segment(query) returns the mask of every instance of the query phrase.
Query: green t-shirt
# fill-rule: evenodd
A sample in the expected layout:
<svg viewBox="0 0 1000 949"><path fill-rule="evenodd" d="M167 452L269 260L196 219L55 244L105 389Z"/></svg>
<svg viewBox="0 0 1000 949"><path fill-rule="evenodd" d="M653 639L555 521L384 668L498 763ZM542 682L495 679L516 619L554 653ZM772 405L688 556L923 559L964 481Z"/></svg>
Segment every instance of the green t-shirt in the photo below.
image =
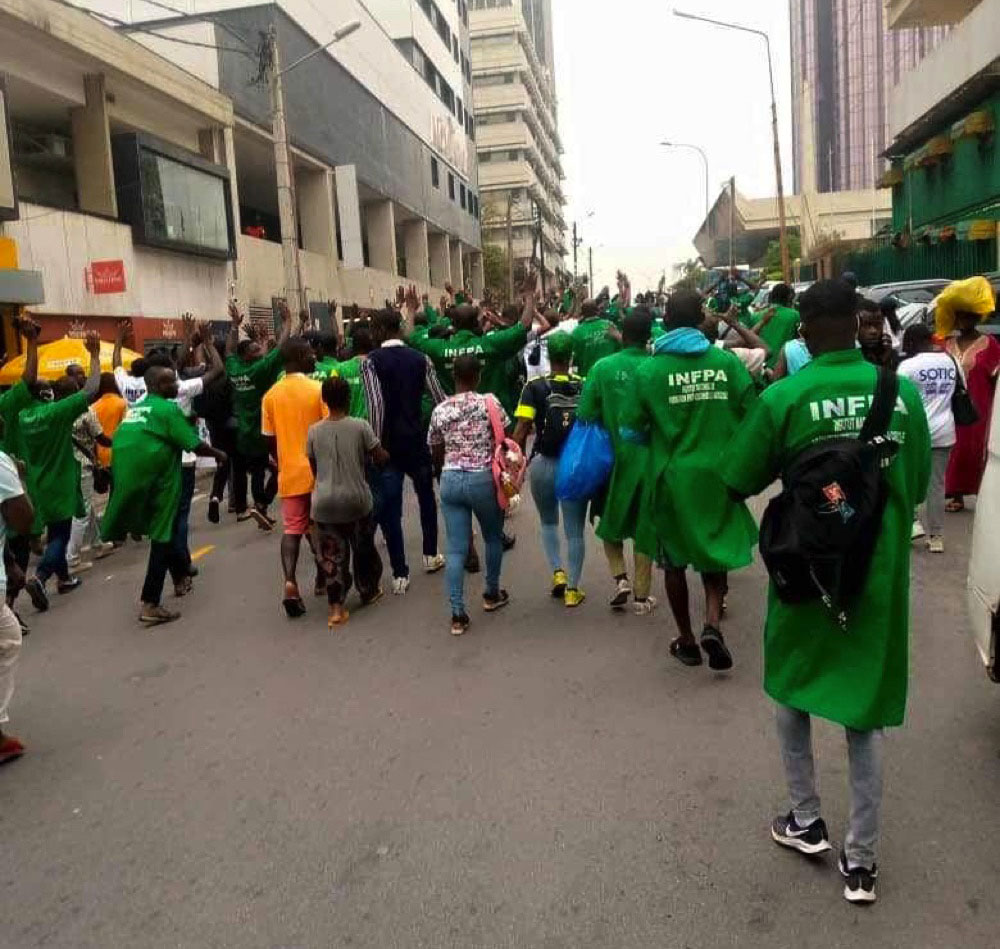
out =
<svg viewBox="0 0 1000 949"><path fill-rule="evenodd" d="M431 358L443 387L447 393L454 394L453 366L455 359L462 355L477 355L483 364L483 370L479 393L493 393L511 415L520 393L516 383L512 378L508 361L516 358L527 342L528 330L519 323L514 326L482 335L469 330L460 330L448 339L432 339L426 336L414 338L410 336L410 345Z"/></svg>
<svg viewBox="0 0 1000 949"><path fill-rule="evenodd" d="M608 319L594 318L580 322L572 333L575 368L579 375L586 377L591 369L597 361L618 351L621 347L616 340L608 336L608 330L613 324Z"/></svg>
<svg viewBox="0 0 1000 949"><path fill-rule="evenodd" d="M908 379L900 378L898 402L889 433L901 448L887 471L888 499L867 581L855 605L849 610L846 635L822 603L785 604L779 600L772 585L769 595L764 645L764 689L775 701L860 731L902 725L907 694L910 560L913 511L926 495L932 446L920 394ZM727 450L721 470L725 483L741 495L755 495L771 485L796 455L819 440L859 432L875 391L877 371L857 350L843 350L819 356L801 370L766 389Z"/></svg>
<svg viewBox="0 0 1000 949"><path fill-rule="evenodd" d="M20 412L34 403L34 398L25 381L21 380L0 396L0 419L3 425L2 440L0 444L0 448L10 456L23 459L23 447L21 443L20 422Z"/></svg>
<svg viewBox="0 0 1000 949"><path fill-rule="evenodd" d="M609 433L614 447L615 461L603 504L595 506L594 511L600 518L596 533L603 540L618 544L627 539L635 539L639 550L649 553L651 538L641 545L638 539L640 526L648 520L643 514L644 486L649 460L648 446L624 439L621 434L621 427L626 408L634 397L639 370L650 357L645 348L628 347L595 363L587 378L576 416L581 421L600 422Z"/></svg>
<svg viewBox="0 0 1000 949"><path fill-rule="evenodd" d="M767 343L771 351L766 362L767 368L772 368L776 365L781 354L782 347L788 342L796 338L800 321L800 315L798 311L792 308L778 306L774 314L765 326L757 331L762 340Z"/></svg>
<svg viewBox="0 0 1000 949"><path fill-rule="evenodd" d="M361 376L361 371L364 358L360 355L343 362L335 363L329 374L339 376L349 383L351 395L350 405L348 413L350 417L362 419L367 421L369 417L364 387Z"/></svg>
<svg viewBox="0 0 1000 949"><path fill-rule="evenodd" d="M261 400L268 390L277 380L281 369L282 360L280 347L276 347L263 357L251 363L245 362L235 355L228 356L225 362L226 370L233 389L233 407L237 425L236 448L245 456L258 457L267 453L268 447L261 433Z"/></svg>
<svg viewBox="0 0 1000 949"><path fill-rule="evenodd" d="M176 403L150 393L142 401L131 407L113 436L112 453L112 475L114 485L102 523L102 534L105 540L118 541L133 533L158 542L170 542L181 493L181 460L183 451L192 451L200 440L196 430Z"/></svg>
<svg viewBox="0 0 1000 949"><path fill-rule="evenodd" d="M85 511L81 490L81 468L73 452L72 431L75 421L89 408L90 398L85 392L79 392L60 400L46 403L36 402L20 413L20 432L29 485L29 492L35 506L37 528L84 515Z"/></svg>
<svg viewBox="0 0 1000 949"><path fill-rule="evenodd" d="M650 452L646 500L656 538L656 555L675 567L690 566L700 573L725 572L748 566L752 559L751 549L757 538L756 526L746 506L731 499L719 474L720 464L743 418L756 399L755 386L746 368L734 354L711 346L699 354L658 353L643 362L638 372L634 398L625 409L623 423L631 438L646 433Z"/></svg>

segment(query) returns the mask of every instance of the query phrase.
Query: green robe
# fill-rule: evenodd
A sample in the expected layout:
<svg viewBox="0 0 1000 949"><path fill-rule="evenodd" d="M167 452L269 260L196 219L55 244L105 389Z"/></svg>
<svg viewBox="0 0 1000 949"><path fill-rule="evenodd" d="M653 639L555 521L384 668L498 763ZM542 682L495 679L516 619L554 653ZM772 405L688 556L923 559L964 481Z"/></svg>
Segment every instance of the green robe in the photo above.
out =
<svg viewBox="0 0 1000 949"><path fill-rule="evenodd" d="M623 439L620 432L623 413L635 393L638 371L649 358L645 348L630 347L599 361L592 369L587 379L577 410L577 418L583 421L600 422L609 433L614 447L615 461L603 504L592 509L601 517L595 533L603 540L614 543L637 538L639 526L648 521L643 515L644 483L649 461L648 446ZM641 548L651 547L649 537Z"/></svg>
<svg viewBox="0 0 1000 949"><path fill-rule="evenodd" d="M85 509L81 489L81 467L73 452L72 433L74 422L89 409L90 399L86 393L80 392L54 402L34 402L20 413L20 434L27 474L29 493L35 506L35 533L40 533L43 526L85 515Z"/></svg>
<svg viewBox="0 0 1000 949"><path fill-rule="evenodd" d="M757 331L762 340L768 344L770 352L765 364L769 368L774 368L779 359L784 345L797 337L800 320L799 312L793 308L785 307L777 307L774 314L766 325Z"/></svg>
<svg viewBox="0 0 1000 949"><path fill-rule="evenodd" d="M748 566L758 530L748 508L731 497L719 474L721 462L741 421L757 397L754 384L747 370L735 355L712 346L698 355L657 353L641 365L637 378L636 397L627 410L624 423L631 433L649 432L650 457L646 491L657 548L643 551L675 567L690 566L700 573L726 572Z"/></svg>
<svg viewBox="0 0 1000 949"><path fill-rule="evenodd" d="M448 339L433 339L426 336L411 336L409 342L413 347L431 358L446 394L454 394L453 364L460 355L477 355L483 364L479 393L493 393L512 416L521 391L510 371L509 361L515 358L527 343L528 331L520 322L514 326L482 335L469 330L460 330Z"/></svg>
<svg viewBox="0 0 1000 949"><path fill-rule="evenodd" d="M23 448L20 429L20 412L34 403L34 398L25 381L21 380L0 396L0 418L3 428L0 449L12 457L23 459Z"/></svg>
<svg viewBox="0 0 1000 949"><path fill-rule="evenodd" d="M257 457L268 454L268 446L261 433L261 400L268 390L278 379L282 366L280 347L276 347L267 354L254 362L248 363L233 355L228 356L225 363L227 373L232 385L234 414L237 422L236 445L238 451L246 457Z"/></svg>
<svg viewBox="0 0 1000 949"><path fill-rule="evenodd" d="M574 361L575 369L580 376L586 377L594 365L600 360L617 352L620 348L620 344L608 334L608 329L613 325L611 321L601 318L592 318L579 323L572 333Z"/></svg>
<svg viewBox="0 0 1000 949"><path fill-rule="evenodd" d="M192 451L200 442L197 432L176 403L151 393L131 408L112 438L112 467L113 487L102 523L102 535L105 540L118 541L131 534L149 537L153 542L170 542L182 491L181 460L183 450Z"/></svg>
<svg viewBox="0 0 1000 949"><path fill-rule="evenodd" d="M846 635L821 602L792 605L781 602L771 585L764 639L764 689L775 701L861 731L899 725L903 722L907 693L910 559L913 510L924 499L928 484L931 447L925 413L917 389L903 377L890 434L902 446L887 473L889 497L868 579L856 605L850 610ZM860 428L876 385L876 369L856 350L843 350L818 357L798 373L766 389L727 453L723 473L726 484L747 497L765 490L797 454L816 441Z"/></svg>

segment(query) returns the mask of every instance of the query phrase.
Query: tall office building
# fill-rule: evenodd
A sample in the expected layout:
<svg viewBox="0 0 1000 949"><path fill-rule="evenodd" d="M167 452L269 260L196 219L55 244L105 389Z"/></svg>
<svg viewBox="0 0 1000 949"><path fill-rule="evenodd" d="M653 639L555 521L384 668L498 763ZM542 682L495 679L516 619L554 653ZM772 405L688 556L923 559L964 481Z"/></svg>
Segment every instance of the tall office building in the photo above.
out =
<svg viewBox="0 0 1000 949"><path fill-rule="evenodd" d="M888 30L884 14L884 0L790 0L794 165L796 193L806 190L835 191L872 189L885 164L880 156L889 143L888 96L903 74L922 60L947 35L948 27ZM808 169L815 166L816 182L804 181Z"/></svg>
<svg viewBox="0 0 1000 949"><path fill-rule="evenodd" d="M514 264L544 263L549 279L562 269L566 249L561 157L553 67L551 0L469 0L470 42L482 217L483 243L506 247L509 207Z"/></svg>

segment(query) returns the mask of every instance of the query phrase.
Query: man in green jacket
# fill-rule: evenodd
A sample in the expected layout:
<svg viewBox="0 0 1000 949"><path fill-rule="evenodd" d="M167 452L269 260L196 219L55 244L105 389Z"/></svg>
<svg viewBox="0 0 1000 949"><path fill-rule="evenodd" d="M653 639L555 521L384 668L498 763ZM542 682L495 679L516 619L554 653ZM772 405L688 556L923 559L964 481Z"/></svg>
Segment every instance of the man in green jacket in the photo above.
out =
<svg viewBox="0 0 1000 949"><path fill-rule="evenodd" d="M600 422L609 433L614 447L615 463L599 515L597 535L602 541L616 587L609 604L614 610L624 609L633 595L636 615L652 614L657 600L650 595L652 558L641 550L652 546L649 541L644 544L637 540L642 525L648 525L648 517L643 510L645 480L649 461L649 446L624 439L621 434L621 421L626 408L635 395L639 370L648 359L647 347L653 318L647 309L637 308L624 321L622 333L623 350L596 362L588 376L576 414L581 421ZM634 541L635 582L634 587L629 577L624 554L625 540Z"/></svg>
<svg viewBox="0 0 1000 949"><path fill-rule="evenodd" d="M810 716L817 715L846 727L851 800L848 831L839 864L846 881L845 899L858 903L875 902L876 859L882 791L883 728L902 725L907 695L910 557L913 511L926 497L932 446L920 394L909 380L902 377L889 435L900 447L885 474L888 495L866 583L849 613L847 633L820 600L794 604L782 603L771 585L764 637L764 689L777 704L777 727L791 803L791 813L774 821L771 834L777 843L811 856L831 849L815 785ZM802 333L814 359L798 373L766 389L728 449L721 469L724 482L739 496L756 495L772 484L795 456L819 441L860 431L872 400L878 372L856 347L857 319L854 289L843 280L817 282L801 298Z"/></svg>
<svg viewBox="0 0 1000 949"><path fill-rule="evenodd" d="M614 330L614 322L603 317L598 303L591 300L582 303L580 320L572 335L574 346L574 364L577 372L581 377L586 377L594 365L601 359L617 352L620 346L614 333L608 331Z"/></svg>

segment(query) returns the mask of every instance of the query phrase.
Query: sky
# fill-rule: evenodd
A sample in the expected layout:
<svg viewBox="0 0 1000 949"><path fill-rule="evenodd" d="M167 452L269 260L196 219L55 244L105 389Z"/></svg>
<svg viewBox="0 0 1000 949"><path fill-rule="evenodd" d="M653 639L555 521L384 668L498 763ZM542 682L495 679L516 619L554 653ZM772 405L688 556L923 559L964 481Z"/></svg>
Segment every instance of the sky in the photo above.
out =
<svg viewBox="0 0 1000 949"><path fill-rule="evenodd" d="M636 290L654 286L665 269L669 282L672 265L695 255L691 240L704 218L704 166L696 151L660 147L663 140L698 144L706 151L709 165L709 189L712 202L729 176L735 174L738 191L751 198L776 193L767 62L763 38L676 18L673 8L766 30L771 37L786 192L791 192L790 44L787 0L619 0L599 6L600 16L592 13L596 5L573 0L553 0L555 65L567 200L566 217L570 231L575 220L583 243L579 251L579 272L585 271L588 246L594 249L595 286L613 285L616 268L627 271ZM572 236L569 232L567 266L572 269Z"/></svg>

